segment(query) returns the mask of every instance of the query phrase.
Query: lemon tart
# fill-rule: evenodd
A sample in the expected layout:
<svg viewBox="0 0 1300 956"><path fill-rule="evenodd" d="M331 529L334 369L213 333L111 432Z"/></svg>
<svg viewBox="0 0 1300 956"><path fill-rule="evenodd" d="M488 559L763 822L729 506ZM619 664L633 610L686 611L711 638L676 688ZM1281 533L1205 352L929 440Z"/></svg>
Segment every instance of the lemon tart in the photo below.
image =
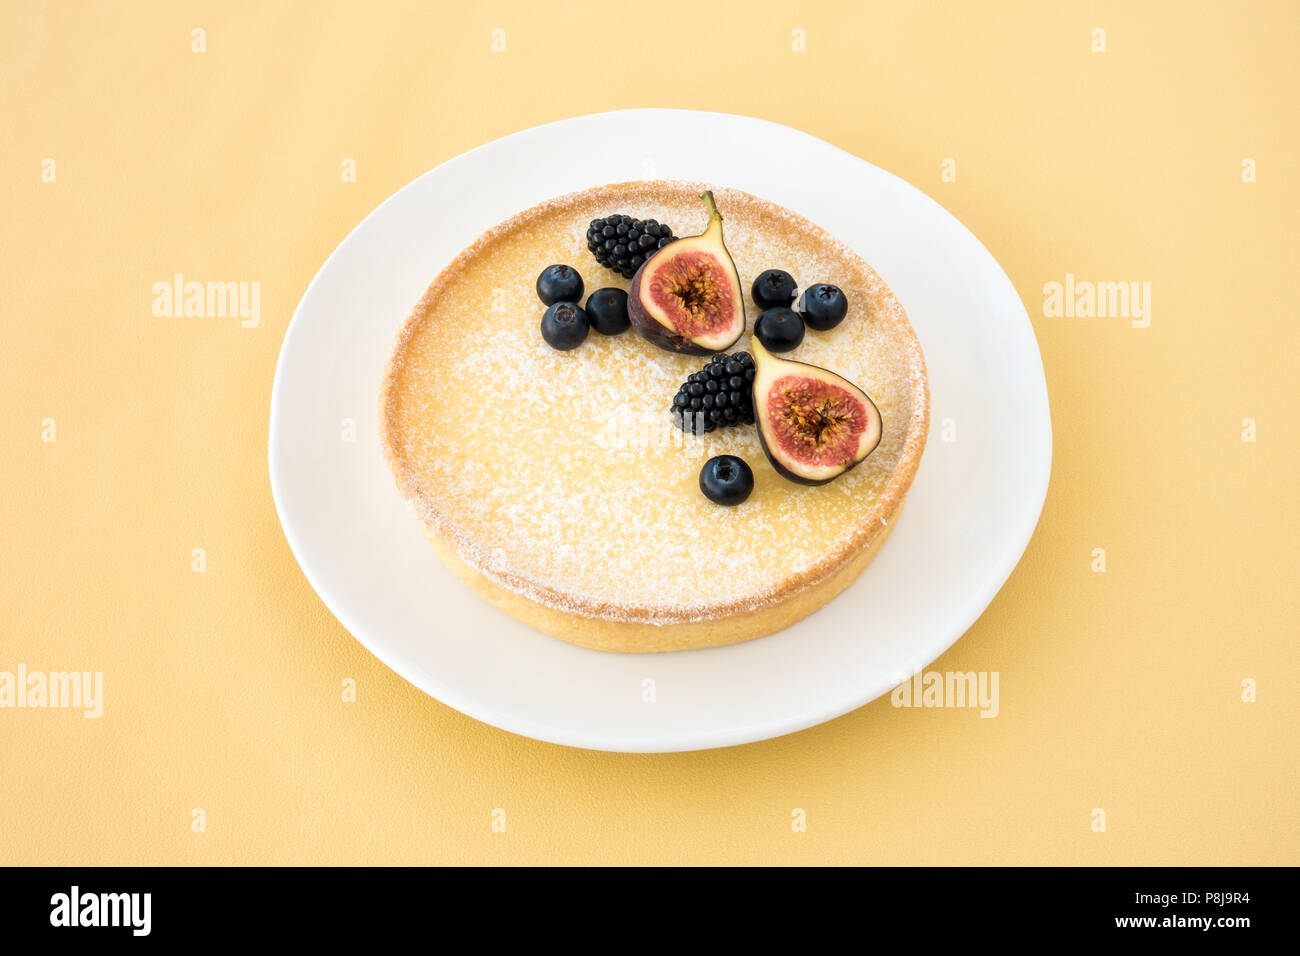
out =
<svg viewBox="0 0 1300 956"><path fill-rule="evenodd" d="M669 408L681 384L709 359L663 348L636 333L591 334L570 350L551 348L541 333L536 277L551 264L567 264L583 276L587 295L605 286L627 290L633 283L595 261L586 239L590 222L617 211L671 225L678 236L690 236L712 226L700 199L704 184L647 181L603 186L551 199L488 230L436 277L397 333L379 399L380 430L385 454L400 491L440 556L478 595L536 629L586 647L629 652L668 651L732 643L777 631L817 610L860 575L890 535L919 464L928 429L929 397L922 351L901 304L867 262L824 230L787 209L738 190L713 187L712 196L725 222L725 244L744 288L767 269L785 269L803 286L832 282L848 299L848 314L832 329L809 332L784 359L823 369L867 393L880 418L870 453L837 478L813 485L797 483L770 462L757 427L740 425L699 433L675 427ZM700 493L700 467L717 455L736 456L752 466L753 492L735 507L721 507ZM759 308L744 294L745 332L732 348L747 349Z"/></svg>

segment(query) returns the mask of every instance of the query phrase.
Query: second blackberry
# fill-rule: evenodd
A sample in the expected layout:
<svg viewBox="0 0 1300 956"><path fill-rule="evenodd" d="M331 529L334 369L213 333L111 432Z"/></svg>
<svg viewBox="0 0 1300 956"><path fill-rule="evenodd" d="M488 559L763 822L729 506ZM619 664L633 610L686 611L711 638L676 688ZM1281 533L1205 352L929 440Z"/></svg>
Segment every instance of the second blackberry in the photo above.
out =
<svg viewBox="0 0 1300 956"><path fill-rule="evenodd" d="M690 375L674 397L671 410L674 424L683 431L699 434L734 425L753 424L755 420L751 393L755 370L753 358L748 352L740 352L715 355L701 370Z"/></svg>

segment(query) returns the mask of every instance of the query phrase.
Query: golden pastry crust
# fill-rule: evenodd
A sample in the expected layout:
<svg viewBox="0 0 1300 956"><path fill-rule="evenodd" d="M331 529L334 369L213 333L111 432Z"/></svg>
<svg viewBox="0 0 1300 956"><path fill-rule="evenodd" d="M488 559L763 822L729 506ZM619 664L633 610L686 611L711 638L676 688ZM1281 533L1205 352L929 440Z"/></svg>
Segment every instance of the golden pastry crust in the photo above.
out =
<svg viewBox="0 0 1300 956"><path fill-rule="evenodd" d="M660 209L686 235L703 184L657 181L609 185L562 196L516 215L485 233L437 276L398 332L379 398L380 430L385 455L403 496L446 563L483 598L539 630L585 646L618 651L664 651L729 643L772 633L815 611L851 583L876 554L898 517L923 451L928 427L929 397L922 352L904 311L884 282L858 255L811 222L779 206L737 190L713 188L725 222L759 233L736 245L750 254L737 256L744 284L760 266L778 250L782 257L762 267L779 266L797 256L791 249L810 249L802 268L829 273L799 279L836 282L850 292L851 313L841 327L857 328L839 339L876 383L877 395L883 393L887 447L829 486L799 489L801 495L817 495L842 485L857 496L849 504L835 498L823 518L847 525L819 551L761 580L763 567L736 555L737 580L729 593L700 599L700 581L668 582L654 589L613 568L602 579L598 568L576 572L588 555L579 555L564 582L546 576L558 561L559 535L609 534L611 519L563 523L556 517L535 550L503 548L499 528L494 542L487 520L505 521L476 507L473 484L457 476L479 462L452 462L462 451L441 427L466 410L436 407L438 387L468 356L439 356L437 335L453 335L450 323L497 323L491 334L510 336L505 347L486 339L483 348L499 348L519 361L531 360L532 335L541 309L539 302L514 326L480 306L501 287L482 288L506 269L505 252L526 248L532 256L508 280L512 289L552 262L570 261L595 283L627 286L593 263L582 239L587 220L615 210L642 216ZM670 366L660 376L680 383L680 369L704 362L658 352L648 357L621 345L632 372L614 365L606 351L630 334L594 346L589 343L555 361L604 363L621 374L645 374L648 359ZM857 476L855 490L846 483L878 455L874 474ZM448 339L461 349L475 349L473 338ZM755 506L752 518L766 521L769 504ZM789 357L830 365L797 352ZM666 493L662 508L673 508L671 493ZM556 374L572 373L572 365L562 365ZM666 531L681 533L687 524Z"/></svg>

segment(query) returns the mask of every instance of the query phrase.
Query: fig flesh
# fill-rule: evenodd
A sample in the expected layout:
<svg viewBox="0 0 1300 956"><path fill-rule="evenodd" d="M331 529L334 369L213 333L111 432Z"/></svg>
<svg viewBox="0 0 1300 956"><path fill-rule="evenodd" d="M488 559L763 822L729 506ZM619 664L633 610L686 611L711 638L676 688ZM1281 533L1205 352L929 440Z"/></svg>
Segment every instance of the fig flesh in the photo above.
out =
<svg viewBox="0 0 1300 956"><path fill-rule="evenodd" d="M709 223L703 234L678 239L659 250L636 271L628 296L628 314L633 328L647 340L666 350L692 354L724 353L742 336L745 326L743 293L736 267L723 241L722 220L710 190L701 195L709 211Z"/></svg>
<svg viewBox="0 0 1300 956"><path fill-rule="evenodd" d="M762 447L774 469L788 480L807 485L822 485L849 471L872 453L881 441L882 420L876 405L865 392L833 371L776 357L756 339L750 343L756 366L753 388L753 406Z"/></svg>

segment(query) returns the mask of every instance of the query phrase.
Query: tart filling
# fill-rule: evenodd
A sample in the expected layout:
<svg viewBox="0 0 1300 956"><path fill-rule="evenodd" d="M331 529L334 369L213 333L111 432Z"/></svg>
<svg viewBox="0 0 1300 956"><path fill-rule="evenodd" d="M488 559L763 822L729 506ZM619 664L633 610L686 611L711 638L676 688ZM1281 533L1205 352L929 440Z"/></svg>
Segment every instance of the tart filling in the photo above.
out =
<svg viewBox="0 0 1300 956"><path fill-rule="evenodd" d="M728 618L787 603L821 585L877 546L900 508L924 447L929 407L923 358L904 311L883 281L857 255L810 222L780 207L732 189L712 190L727 231L723 248L735 274L682 302L694 319L668 333L688 342L705 336L705 358L623 330L622 308L635 326L636 278L659 274L654 263L678 247L689 267L691 234L707 235L714 220L697 184L650 182L603 187L551 200L487 232L438 276L398 334L380 398L381 435L400 490L435 543L469 573L540 607L580 620L661 627ZM794 350L774 356L752 331L764 309L745 293L755 278L776 267L810 290L802 296L779 281L769 291L808 323L808 332ZM586 302L539 302L539 274L559 264L580 274ZM632 242L650 239L630 282L623 272L634 261L624 241L605 250L605 229L626 240L633 230L616 213L642 225ZM708 338L711 309L738 312L741 332ZM574 293L574 277L560 269L544 284L548 296ZM746 466L715 467L705 483L705 465L725 456ZM751 380L735 355L751 354L758 369ZM724 357L717 375L690 381L711 366L715 352ZM764 361L797 366L765 377ZM686 424L685 412L706 412L701 428ZM549 339L543 312L558 312ZM727 361L742 367L733 389ZM589 644L577 622L569 639ZM678 274L676 262L659 276L663 283ZM818 285L817 305L801 310ZM594 241L613 267L591 252Z"/></svg>

